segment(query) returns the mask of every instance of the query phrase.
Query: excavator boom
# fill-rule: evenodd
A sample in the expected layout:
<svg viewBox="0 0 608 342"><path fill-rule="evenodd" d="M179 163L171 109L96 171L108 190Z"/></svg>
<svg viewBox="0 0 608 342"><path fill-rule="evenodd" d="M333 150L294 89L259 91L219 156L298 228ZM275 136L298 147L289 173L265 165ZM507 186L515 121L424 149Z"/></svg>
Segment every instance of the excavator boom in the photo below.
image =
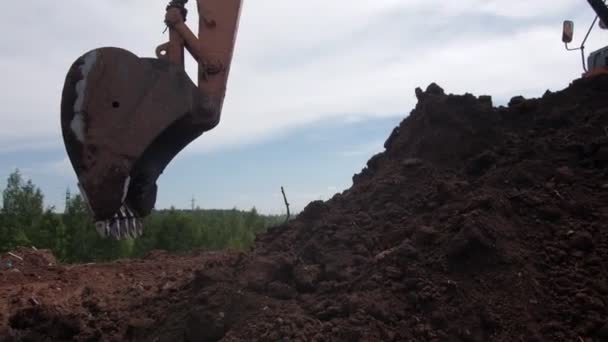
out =
<svg viewBox="0 0 608 342"><path fill-rule="evenodd" d="M156 181L172 159L185 147L203 133L212 129L219 123L235 44L242 0L197 0L199 16L199 31L198 38L186 25L186 0L174 0L166 7L165 22L169 30L169 41L156 48L156 58L141 58L126 50L113 47L100 48L88 52L76 60L68 72L63 89L61 105L61 124L66 150L78 178L79 188L93 215L98 233L105 237L123 238L140 236L143 231L142 220L155 206L157 190ZM184 69L185 49L198 63L198 86L191 81Z"/></svg>
<svg viewBox="0 0 608 342"><path fill-rule="evenodd" d="M587 0L590 5L604 24L608 24L608 8L604 1L600 0Z"/></svg>

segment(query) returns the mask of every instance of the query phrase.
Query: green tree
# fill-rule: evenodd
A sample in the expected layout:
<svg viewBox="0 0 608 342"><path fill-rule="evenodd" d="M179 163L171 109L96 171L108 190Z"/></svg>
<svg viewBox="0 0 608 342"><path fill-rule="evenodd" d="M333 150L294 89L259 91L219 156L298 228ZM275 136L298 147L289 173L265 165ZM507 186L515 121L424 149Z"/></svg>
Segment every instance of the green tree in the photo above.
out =
<svg viewBox="0 0 608 342"><path fill-rule="evenodd" d="M63 217L63 223L65 227L65 260L70 262L104 261L130 257L132 253L133 245L133 241L129 240L118 241L99 237L95 229L92 219L84 201L80 195L68 195L66 198L66 208Z"/></svg>
<svg viewBox="0 0 608 342"><path fill-rule="evenodd" d="M65 259L70 262L81 261L88 261L92 260L91 252L94 247L93 243L95 231L90 219L85 203L80 195L66 197L66 206L62 220L64 224L66 237L65 242Z"/></svg>
<svg viewBox="0 0 608 342"><path fill-rule="evenodd" d="M9 249L9 240L10 242L9 235L10 233L8 228L8 224L6 221L4 211L3 209L0 209L0 253Z"/></svg>
<svg viewBox="0 0 608 342"><path fill-rule="evenodd" d="M266 230L268 226L282 222L285 217L260 215L254 207L250 211L230 210L181 210L175 209L155 211L145 219L144 235L138 239L118 241L100 238L97 234L86 203L81 196L66 193L65 213L54 213L54 208L44 209L44 197L41 190L34 185L31 180L25 181L18 169L8 177L6 188L2 191L2 207L0 211L0 251L12 249L18 246L32 246L51 249L60 260L70 262L102 261L143 255L153 249L162 249L173 252L180 252L195 249L218 250L226 248L247 249L252 245L256 235Z"/></svg>
<svg viewBox="0 0 608 342"><path fill-rule="evenodd" d="M25 181L18 169L9 175L7 181L7 185L3 192L3 206L2 210L3 218L2 240L0 243L3 249L11 249L18 246L31 244L31 242L28 236L35 236L37 232L37 224L42 217L44 212L43 207L43 195L40 189L35 186L31 180Z"/></svg>
<svg viewBox="0 0 608 342"><path fill-rule="evenodd" d="M160 221L160 227L157 238L157 248L172 251L186 251L192 249L199 238L199 232L194 222L192 215L173 209Z"/></svg>
<svg viewBox="0 0 608 342"><path fill-rule="evenodd" d="M66 254L66 235L65 228L61 215L54 212L52 208L48 208L36 223L33 235L27 235L32 244L38 248L51 249L56 257L60 259L64 259Z"/></svg>

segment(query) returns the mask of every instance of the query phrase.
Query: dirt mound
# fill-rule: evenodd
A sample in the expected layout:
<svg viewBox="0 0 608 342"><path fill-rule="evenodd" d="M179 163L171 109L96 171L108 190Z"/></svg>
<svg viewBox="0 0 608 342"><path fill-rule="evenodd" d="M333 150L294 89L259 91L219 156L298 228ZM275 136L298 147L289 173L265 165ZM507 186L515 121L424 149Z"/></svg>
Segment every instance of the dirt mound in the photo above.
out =
<svg viewBox="0 0 608 342"><path fill-rule="evenodd" d="M52 266L58 263L52 251L44 249L41 250L33 248L26 248L22 247L10 252L0 255L0 269L10 269L16 267L22 269L43 267L46 266Z"/></svg>
<svg viewBox="0 0 608 342"><path fill-rule="evenodd" d="M562 92L545 94L541 99L514 98L508 107L494 108L488 96L448 95L436 84L415 92L420 102L385 142L386 151L371 158L363 171L354 176L352 188L326 202L312 202L297 219L258 237L255 248L249 254L221 253L144 260L76 268L80 276L66 281L71 287L96 272L107 276L121 272L123 280L115 275L92 291L65 299L56 298L32 311L36 304L25 303L9 308L5 335L19 341L23 336L80 339L112 339L172 341L298 340L303 341L608 341L608 231L604 228L608 213L608 76L576 82ZM129 290L137 281L147 283L149 290ZM171 269L172 275L153 277ZM28 317L39 317L36 325Z"/></svg>

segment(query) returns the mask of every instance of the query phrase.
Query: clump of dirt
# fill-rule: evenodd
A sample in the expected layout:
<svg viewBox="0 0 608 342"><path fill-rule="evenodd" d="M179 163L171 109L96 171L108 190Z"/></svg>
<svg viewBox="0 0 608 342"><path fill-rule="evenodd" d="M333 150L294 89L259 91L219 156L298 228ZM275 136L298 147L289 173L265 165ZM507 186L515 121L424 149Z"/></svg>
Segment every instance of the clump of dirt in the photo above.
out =
<svg viewBox="0 0 608 342"><path fill-rule="evenodd" d="M43 267L56 265L57 261L51 250L44 249L40 249L20 247L14 251L0 255L0 269L10 269L16 267L22 269Z"/></svg>
<svg viewBox="0 0 608 342"><path fill-rule="evenodd" d="M224 253L172 256L75 268L47 273L38 283L54 283L53 276L73 287L100 273L112 280L90 290L69 291L63 296L42 297L34 288L16 297L36 295L42 303L20 302L7 309L5 335L17 340L25 335L50 338L179 341L275 341L279 340L310 341L608 341L608 232L604 227L608 214L608 76L576 81L563 91L528 100L516 96L507 107L495 108L488 96L448 95L436 84L415 91L419 102L409 116L393 131L385 144L386 151L371 158L365 168L353 178L353 187L326 202L313 202L294 220L257 237L255 248L249 254ZM30 324L29 316L38 317L39 324ZM0 298L8 285L1 281Z"/></svg>

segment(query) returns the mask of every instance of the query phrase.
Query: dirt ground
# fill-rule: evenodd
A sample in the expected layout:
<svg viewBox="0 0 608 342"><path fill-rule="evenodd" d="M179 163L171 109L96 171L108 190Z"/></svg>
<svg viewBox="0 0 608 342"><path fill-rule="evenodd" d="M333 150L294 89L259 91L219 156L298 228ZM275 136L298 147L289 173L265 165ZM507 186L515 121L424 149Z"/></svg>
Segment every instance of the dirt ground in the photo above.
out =
<svg viewBox="0 0 608 342"><path fill-rule="evenodd" d="M49 252L23 249L12 252L25 260L7 254L0 257L0 340L13 341L331 341L608 341L608 77L577 81L561 92L547 93L540 99L514 98L508 107L494 108L489 96L447 95L434 83L425 90L417 89L418 105L385 142L386 152L371 157L365 169L353 177L353 187L325 202L312 202L295 220L258 237L252 252L197 253L175 257L158 251L142 259L90 265L57 265Z"/></svg>

